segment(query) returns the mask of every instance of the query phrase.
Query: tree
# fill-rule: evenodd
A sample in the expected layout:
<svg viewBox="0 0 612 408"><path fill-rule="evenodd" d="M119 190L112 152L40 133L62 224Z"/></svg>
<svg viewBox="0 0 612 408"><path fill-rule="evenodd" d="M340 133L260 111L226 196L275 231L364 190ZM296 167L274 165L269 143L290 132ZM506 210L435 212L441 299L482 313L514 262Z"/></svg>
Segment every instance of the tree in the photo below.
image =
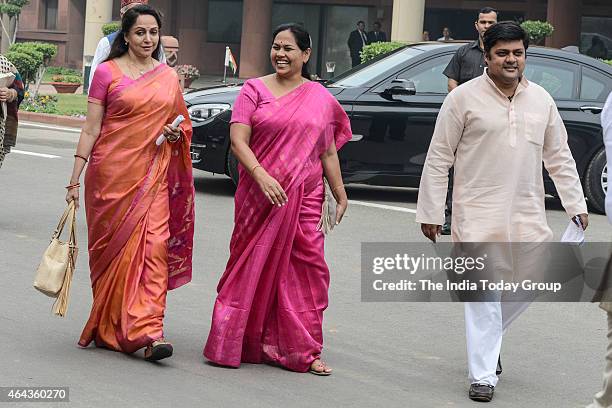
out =
<svg viewBox="0 0 612 408"><path fill-rule="evenodd" d="M551 35L554 31L554 27L549 23L545 21L527 20L523 22L522 21L521 26L527 33L531 42L535 45L541 45L542 41L547 37Z"/></svg>
<svg viewBox="0 0 612 408"><path fill-rule="evenodd" d="M28 88L31 82L35 82L36 86L33 96L37 95L41 80L50 61L57 54L57 46L53 44L38 42L26 42L22 43L16 43L11 46L5 56L16 66L23 79L25 87Z"/></svg>
<svg viewBox="0 0 612 408"><path fill-rule="evenodd" d="M0 34L2 38L0 46L0 52L5 53L11 45L15 43L19 22L19 18L22 8L28 4L29 4L29 0L0 0L0 20L1 32Z"/></svg>

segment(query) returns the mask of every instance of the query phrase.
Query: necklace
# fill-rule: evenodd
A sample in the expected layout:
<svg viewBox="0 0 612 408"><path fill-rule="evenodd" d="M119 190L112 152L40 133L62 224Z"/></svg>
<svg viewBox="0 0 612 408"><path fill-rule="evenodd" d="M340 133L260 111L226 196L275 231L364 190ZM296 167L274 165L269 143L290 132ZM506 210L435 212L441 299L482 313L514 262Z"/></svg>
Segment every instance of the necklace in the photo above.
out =
<svg viewBox="0 0 612 408"><path fill-rule="evenodd" d="M136 77L144 75L145 73L154 68L154 64L152 59L150 59L150 67L148 63L145 67L139 67L130 60L127 62L130 73L132 77L132 79L137 79ZM133 70L132 72L132 67L136 69L136 71L141 75L134 75Z"/></svg>

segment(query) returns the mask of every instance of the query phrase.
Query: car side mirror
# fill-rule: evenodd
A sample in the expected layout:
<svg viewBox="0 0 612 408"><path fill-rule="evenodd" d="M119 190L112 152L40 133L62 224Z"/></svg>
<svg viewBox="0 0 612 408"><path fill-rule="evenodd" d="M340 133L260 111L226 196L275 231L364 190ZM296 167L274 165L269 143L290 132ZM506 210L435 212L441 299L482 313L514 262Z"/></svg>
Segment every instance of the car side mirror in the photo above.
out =
<svg viewBox="0 0 612 408"><path fill-rule="evenodd" d="M413 81L405 79L394 79L389 86L385 91L388 95L416 95L416 87Z"/></svg>

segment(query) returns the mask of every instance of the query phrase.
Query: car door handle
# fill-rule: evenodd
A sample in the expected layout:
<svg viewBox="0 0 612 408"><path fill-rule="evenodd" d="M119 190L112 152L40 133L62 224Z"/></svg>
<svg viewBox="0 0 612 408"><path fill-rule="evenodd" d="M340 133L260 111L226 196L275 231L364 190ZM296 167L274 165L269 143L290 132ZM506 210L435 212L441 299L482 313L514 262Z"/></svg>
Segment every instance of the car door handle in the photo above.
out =
<svg viewBox="0 0 612 408"><path fill-rule="evenodd" d="M601 113L603 109L602 107L594 106L583 106L579 108L580 110L580 111L584 112L588 111L592 113L597 114Z"/></svg>
<svg viewBox="0 0 612 408"><path fill-rule="evenodd" d="M352 139L351 137L350 142L354 142L362 140L364 136L360 134L352 134Z"/></svg>

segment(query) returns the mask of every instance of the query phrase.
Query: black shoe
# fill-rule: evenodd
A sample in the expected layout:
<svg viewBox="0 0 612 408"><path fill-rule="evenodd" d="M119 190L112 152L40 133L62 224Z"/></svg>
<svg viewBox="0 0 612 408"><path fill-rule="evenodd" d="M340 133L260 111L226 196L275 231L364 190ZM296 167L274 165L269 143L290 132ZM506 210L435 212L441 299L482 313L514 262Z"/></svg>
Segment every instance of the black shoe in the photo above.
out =
<svg viewBox="0 0 612 408"><path fill-rule="evenodd" d="M503 371L501 361L501 354L498 358L497 366L496 371L496 375L500 375L502 372Z"/></svg>
<svg viewBox="0 0 612 408"><path fill-rule="evenodd" d="M441 235L451 235L451 224L449 223L444 223L441 230Z"/></svg>
<svg viewBox="0 0 612 408"><path fill-rule="evenodd" d="M486 384L475 383L471 384L469 392L469 398L474 401L486 402L490 402L493 398L494 390L494 386Z"/></svg>

